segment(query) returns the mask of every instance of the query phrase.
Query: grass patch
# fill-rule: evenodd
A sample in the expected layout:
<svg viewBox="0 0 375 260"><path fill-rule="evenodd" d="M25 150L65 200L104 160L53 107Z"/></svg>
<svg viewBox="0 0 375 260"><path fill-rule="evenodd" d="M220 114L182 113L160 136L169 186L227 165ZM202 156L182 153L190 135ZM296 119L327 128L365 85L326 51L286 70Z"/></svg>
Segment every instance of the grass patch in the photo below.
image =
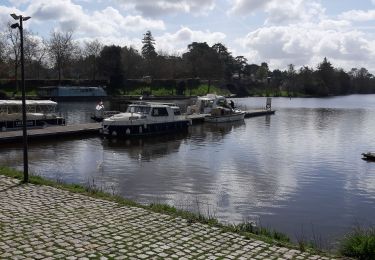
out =
<svg viewBox="0 0 375 260"><path fill-rule="evenodd" d="M120 206L126 206L137 207L153 211L154 212L166 214L175 217L179 217L187 220L188 224L196 223L200 223L219 228L224 232L230 232L242 235L248 239L254 239L261 240L267 243L294 249L298 249L298 246L290 243L290 239L284 234L264 227L258 226L254 222L249 222L233 225L220 223L217 219L211 216L205 216L200 213L193 213L185 210L181 210L169 205L163 204L153 203L149 205L143 205L127 199L104 192L93 183L90 183L85 186L74 184L66 184L45 179L41 177L30 175L29 178L29 183L37 185L45 185L54 187L72 192L81 194L96 198L103 199L115 202ZM23 173L19 171L6 167L0 167L0 174L3 175L21 180L23 180ZM315 252L310 248L306 248L306 251Z"/></svg>
<svg viewBox="0 0 375 260"><path fill-rule="evenodd" d="M188 87L185 91L185 95L190 96L188 95L195 96L201 96L205 95L209 93L214 93L218 95L220 95L227 96L231 94L228 90L217 87L213 85L210 86L210 87L206 84L202 84L197 87L191 89L191 91Z"/></svg>
<svg viewBox="0 0 375 260"><path fill-rule="evenodd" d="M234 232L245 233L249 233L265 237L270 238L274 240L286 243L290 243L290 238L286 235L278 231L257 225L253 222L244 222L246 223L241 223L236 225L232 225L231 228Z"/></svg>
<svg viewBox="0 0 375 260"><path fill-rule="evenodd" d="M146 208L148 208L155 212L162 213L167 213L176 217L180 217L186 219L187 219L188 223L192 223L197 222L208 224L212 226L218 226L219 224L218 220L210 216L207 217L200 213L194 213L187 211L178 209L172 206L164 204L152 203Z"/></svg>
<svg viewBox="0 0 375 260"><path fill-rule="evenodd" d="M363 260L375 259L375 228L371 228L367 229L359 227L357 227L342 240L340 246L340 252L343 256L352 257Z"/></svg>
<svg viewBox="0 0 375 260"><path fill-rule="evenodd" d="M151 93L151 95L156 96L169 96L174 95L176 94L176 90L171 88L161 87L157 87L143 86L145 87L141 87L131 90L126 91L122 94L130 95L133 96L142 95L146 93ZM207 84L203 84L196 87L191 88L191 89L187 87L185 90L185 96L202 96L207 94L208 93L215 93L219 95L223 95L226 96L231 94L228 90L224 89L211 85L209 88Z"/></svg>

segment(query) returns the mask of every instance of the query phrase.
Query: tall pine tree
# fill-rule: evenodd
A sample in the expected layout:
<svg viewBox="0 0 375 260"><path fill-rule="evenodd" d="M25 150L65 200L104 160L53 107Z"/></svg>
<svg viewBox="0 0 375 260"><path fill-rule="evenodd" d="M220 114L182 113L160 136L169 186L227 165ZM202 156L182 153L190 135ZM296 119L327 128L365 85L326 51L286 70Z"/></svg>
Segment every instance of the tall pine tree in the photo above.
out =
<svg viewBox="0 0 375 260"><path fill-rule="evenodd" d="M151 60L155 58L157 55L154 45L155 45L155 41L152 35L151 31L147 31L144 35L144 37L142 41L143 44L142 49L142 53L143 57L147 60Z"/></svg>
<svg viewBox="0 0 375 260"><path fill-rule="evenodd" d="M145 75L146 75L154 77L155 73L154 66L157 55L154 45L155 45L155 41L150 31L147 31L144 35L144 37L142 41L143 44L142 49L142 56L144 57L145 61L145 67L144 65L145 71L144 70Z"/></svg>

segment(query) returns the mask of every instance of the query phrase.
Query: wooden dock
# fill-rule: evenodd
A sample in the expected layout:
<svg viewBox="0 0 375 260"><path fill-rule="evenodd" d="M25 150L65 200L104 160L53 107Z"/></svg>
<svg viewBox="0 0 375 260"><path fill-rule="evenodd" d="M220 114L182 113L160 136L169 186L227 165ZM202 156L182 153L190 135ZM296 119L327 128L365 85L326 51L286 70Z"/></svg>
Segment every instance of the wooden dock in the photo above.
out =
<svg viewBox="0 0 375 260"><path fill-rule="evenodd" d="M101 123L88 123L84 124L79 124L63 126L52 126L44 128L32 129L28 129L27 133L28 135L28 139L47 138L54 138L62 136L82 135L93 134L98 134L101 127ZM0 132L0 143L8 143L22 141L23 135L22 130L18 130L16 131L12 131Z"/></svg>
<svg viewBox="0 0 375 260"><path fill-rule="evenodd" d="M267 110L261 109L263 110L249 110L245 111L245 118L248 118L260 116L271 115L275 114L275 110ZM211 115L209 114L191 114L193 115L188 115L187 117L192 120L192 124L194 125L196 124L203 123L205 117Z"/></svg>
<svg viewBox="0 0 375 260"><path fill-rule="evenodd" d="M260 116L270 115L275 114L275 110L268 110L262 109L264 110L251 110L245 111L245 118L255 117Z"/></svg>

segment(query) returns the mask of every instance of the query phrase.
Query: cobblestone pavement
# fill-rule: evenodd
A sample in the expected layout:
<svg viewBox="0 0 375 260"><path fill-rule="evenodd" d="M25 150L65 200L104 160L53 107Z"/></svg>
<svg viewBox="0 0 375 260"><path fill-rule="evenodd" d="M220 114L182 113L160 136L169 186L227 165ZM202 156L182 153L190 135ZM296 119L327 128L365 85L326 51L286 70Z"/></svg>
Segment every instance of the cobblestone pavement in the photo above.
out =
<svg viewBox="0 0 375 260"><path fill-rule="evenodd" d="M223 233L220 229L197 223L190 224L185 220L135 207L121 206L113 202L97 199L47 186L25 185L18 185L18 181L4 176L0 176L0 259L134 259L329 259L329 258L271 245L261 241L253 240L248 240L239 235L231 233Z"/></svg>

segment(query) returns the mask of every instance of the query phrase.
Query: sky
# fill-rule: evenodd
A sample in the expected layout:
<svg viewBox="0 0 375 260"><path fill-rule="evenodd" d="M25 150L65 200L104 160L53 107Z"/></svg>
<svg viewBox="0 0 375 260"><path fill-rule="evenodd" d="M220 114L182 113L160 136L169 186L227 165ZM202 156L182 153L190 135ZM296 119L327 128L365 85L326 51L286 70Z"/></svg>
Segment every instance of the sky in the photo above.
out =
<svg viewBox="0 0 375 260"><path fill-rule="evenodd" d="M12 19L9 14L14 13L33 17L24 23L24 27L47 39L52 31L73 31L75 40L82 42L97 39L104 44L114 44L122 46L132 46L140 51L144 33L149 29L155 38L157 51L178 56L187 51L187 45L193 42L207 42L210 46L219 42L224 44L234 56L246 56L249 64L267 62L271 69L286 69L289 64L294 64L296 68L307 66L315 68L326 57L336 67L344 68L347 72L352 68L366 68L375 75L375 0L209 0L0 0L0 25L3 29Z"/></svg>

